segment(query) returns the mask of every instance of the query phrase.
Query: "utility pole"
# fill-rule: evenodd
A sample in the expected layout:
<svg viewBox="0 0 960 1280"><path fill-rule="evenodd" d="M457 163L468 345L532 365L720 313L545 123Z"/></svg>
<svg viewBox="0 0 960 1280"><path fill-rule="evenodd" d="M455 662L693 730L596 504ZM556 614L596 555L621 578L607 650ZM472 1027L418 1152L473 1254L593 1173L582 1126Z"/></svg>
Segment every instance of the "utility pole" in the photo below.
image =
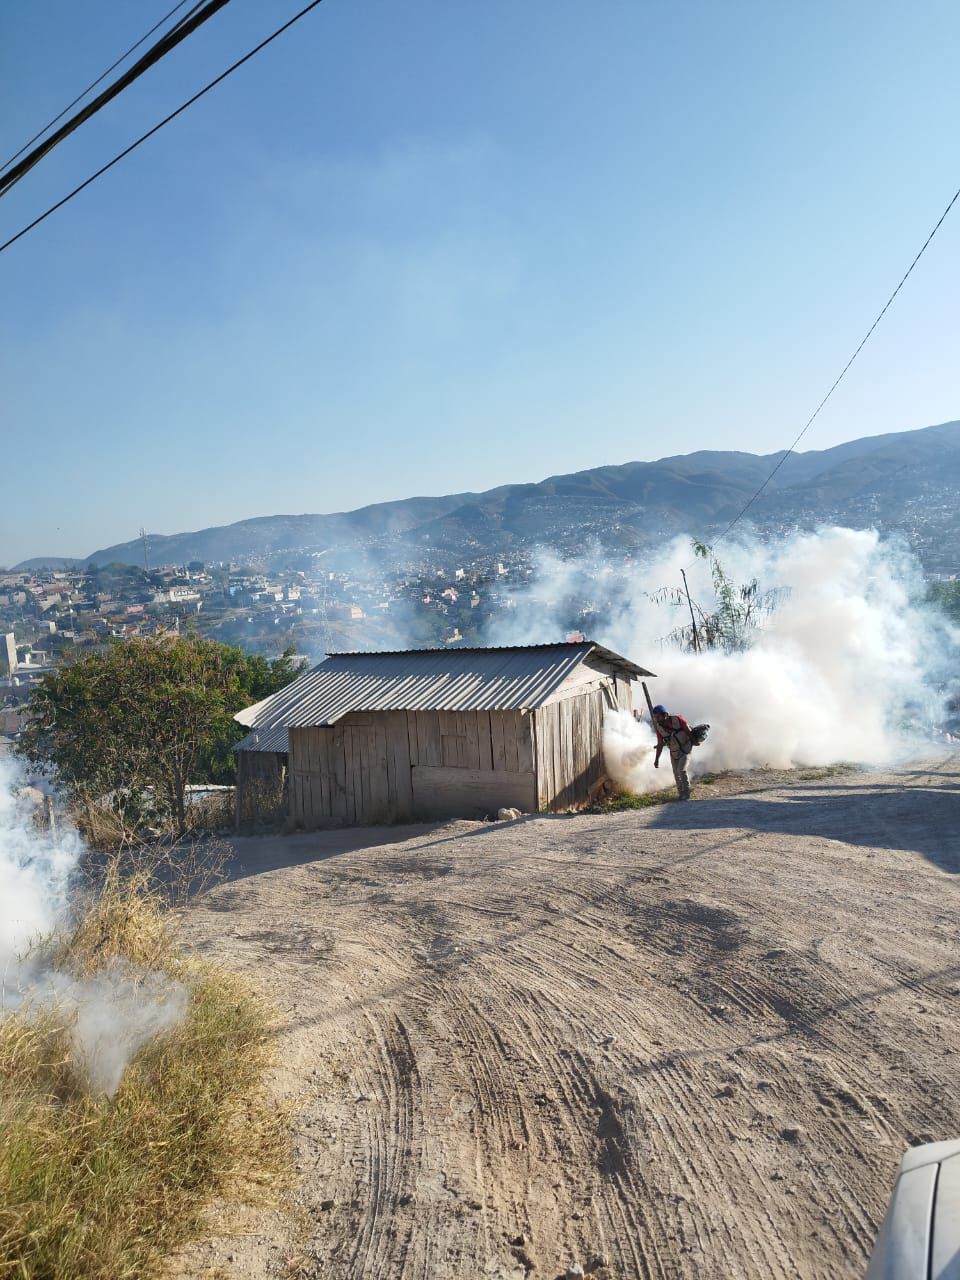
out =
<svg viewBox="0 0 960 1280"><path fill-rule="evenodd" d="M695 652L700 653L701 649L699 637L693 608L686 576L685 570L681 568L681 573L691 618L693 639Z"/></svg>
<svg viewBox="0 0 960 1280"><path fill-rule="evenodd" d="M324 574L320 605L320 637L325 656L329 648L328 594L328 585L329 579L328 574Z"/></svg>

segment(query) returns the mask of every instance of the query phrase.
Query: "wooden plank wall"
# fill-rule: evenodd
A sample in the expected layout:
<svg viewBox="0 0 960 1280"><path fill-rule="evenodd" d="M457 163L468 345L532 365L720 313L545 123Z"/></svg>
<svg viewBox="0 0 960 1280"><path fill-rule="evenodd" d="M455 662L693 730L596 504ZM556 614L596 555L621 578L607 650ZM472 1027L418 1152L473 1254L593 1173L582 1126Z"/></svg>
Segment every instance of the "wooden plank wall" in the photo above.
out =
<svg viewBox="0 0 960 1280"><path fill-rule="evenodd" d="M602 750L602 733L604 713L612 700L602 688L565 697L542 706L533 713L536 748L538 790L537 795L539 809L559 810L586 800L590 789L603 775Z"/></svg>
<svg viewBox="0 0 960 1280"><path fill-rule="evenodd" d="M533 771L513 772L419 765L412 768L414 810L418 818L427 819L454 817L474 818L495 815L498 809L505 807L518 808L524 813L536 809L536 785Z"/></svg>
<svg viewBox="0 0 960 1280"><path fill-rule="evenodd" d="M289 754L289 794L290 816L293 821L309 829L332 817L332 777L329 770L329 754L328 749L330 730L315 728L290 728L288 732Z"/></svg>
<svg viewBox="0 0 960 1280"><path fill-rule="evenodd" d="M518 711L495 711L474 710L458 712L408 711L409 762L413 781L413 814L424 818L452 815L473 816L480 811L488 812L500 807L519 807L528 811L536 806L531 716Z"/></svg>
<svg viewBox="0 0 960 1280"><path fill-rule="evenodd" d="M382 716L387 740L387 778L388 800L393 820L409 819L413 813L413 796L411 776L411 749L407 711L388 712Z"/></svg>
<svg viewBox="0 0 960 1280"><path fill-rule="evenodd" d="M430 776L440 781L448 801L455 771L463 771L465 815L476 809L479 782L494 799L498 788L488 786L492 772L504 774L503 805L513 805L521 794L529 797L525 808L535 807L533 734L530 715L519 712L466 711L462 712L398 711L345 717L332 727L290 728L290 815L296 823L308 829L331 822L362 824L395 821L417 816L413 780L417 769L445 770L444 774L418 774L421 797L425 795ZM424 814L436 806L420 805Z"/></svg>
<svg viewBox="0 0 960 1280"><path fill-rule="evenodd" d="M286 755L272 752L238 751L237 756L238 781L241 785L246 782L261 780L267 783L273 783L282 777L286 766Z"/></svg>
<svg viewBox="0 0 960 1280"><path fill-rule="evenodd" d="M237 775L235 809L235 822L238 827L243 822L261 818L273 819L282 814L287 775L285 754L268 752L239 751L237 755Z"/></svg>
<svg viewBox="0 0 960 1280"><path fill-rule="evenodd" d="M634 682L622 677L614 677L612 682L615 699L620 709L632 711L634 704L633 692L634 688ZM641 705L643 701L641 696Z"/></svg>

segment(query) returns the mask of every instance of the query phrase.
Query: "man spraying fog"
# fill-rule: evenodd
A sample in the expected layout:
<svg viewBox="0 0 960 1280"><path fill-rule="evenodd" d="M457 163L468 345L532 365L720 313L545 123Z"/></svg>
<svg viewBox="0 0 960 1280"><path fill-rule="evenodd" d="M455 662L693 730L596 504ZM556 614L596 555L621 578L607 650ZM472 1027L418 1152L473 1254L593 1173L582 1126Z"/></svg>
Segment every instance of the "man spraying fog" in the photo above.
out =
<svg viewBox="0 0 960 1280"><path fill-rule="evenodd" d="M654 762L654 767L659 768L660 758L665 746L669 751L679 800L688 800L690 796L690 785L687 773L687 760L692 749L705 741L710 725L704 722L691 727L683 717L669 712L662 704L653 705L647 686L641 685L657 738ZM639 721L642 715L634 709L634 718Z"/></svg>
<svg viewBox="0 0 960 1280"><path fill-rule="evenodd" d="M687 773L687 761L695 743L694 735L685 719L681 716L669 713L664 706L658 704L652 708L652 716L657 735L657 741L654 760L654 767L659 769L660 757L665 747L669 749L671 762L679 800L684 801L690 799L690 785Z"/></svg>

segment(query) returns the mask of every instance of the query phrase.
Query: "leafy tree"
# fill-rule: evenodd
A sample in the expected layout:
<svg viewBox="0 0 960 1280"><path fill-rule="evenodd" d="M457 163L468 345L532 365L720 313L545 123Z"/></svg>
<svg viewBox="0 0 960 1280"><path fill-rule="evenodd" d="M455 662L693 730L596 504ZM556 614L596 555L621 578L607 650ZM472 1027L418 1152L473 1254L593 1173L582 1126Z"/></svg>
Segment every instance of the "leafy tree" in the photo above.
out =
<svg viewBox="0 0 960 1280"><path fill-rule="evenodd" d="M284 688L301 673L304 659L296 659L294 647L288 645L277 659L272 661L259 654L241 654L241 665L239 673L240 687L247 697L244 706L261 700Z"/></svg>
<svg viewBox="0 0 960 1280"><path fill-rule="evenodd" d="M278 658L271 660L260 654L247 654L233 646L218 646L230 654L235 665L239 700L234 710L239 710L272 695L296 679L303 669L303 659L296 659L293 647L286 647ZM235 777L235 755L232 747L248 732L231 719L227 732L209 740L198 762L199 768L198 778L218 784L231 784Z"/></svg>
<svg viewBox="0 0 960 1280"><path fill-rule="evenodd" d="M248 658L238 649L194 636L153 640L135 639L113 643L105 652L89 654L45 677L30 699L31 722L21 737L18 750L34 763L53 770L77 802L111 796L118 811L137 809L147 788L152 788L158 810L174 817L181 833L186 829L185 792L187 784L232 774L232 747L245 731L231 719L236 711L288 683L298 673L289 653L274 663Z"/></svg>

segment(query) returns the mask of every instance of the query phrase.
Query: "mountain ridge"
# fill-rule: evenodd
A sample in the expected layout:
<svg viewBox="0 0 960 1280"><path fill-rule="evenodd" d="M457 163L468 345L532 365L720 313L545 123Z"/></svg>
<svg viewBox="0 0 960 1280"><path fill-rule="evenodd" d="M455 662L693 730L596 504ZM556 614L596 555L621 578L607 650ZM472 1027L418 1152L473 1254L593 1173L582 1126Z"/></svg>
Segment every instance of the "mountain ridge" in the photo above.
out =
<svg viewBox="0 0 960 1280"><path fill-rule="evenodd" d="M707 537L733 519L766 481L764 491L751 506L750 518L762 524L785 522L810 523L821 509L825 518L860 521L881 501L880 522L920 501L948 503L960 493L960 421L861 438L824 449L786 455L784 450L762 455L739 451L709 450L551 475L538 482L500 485L486 491L400 499L336 513L260 516L190 532L146 536L150 564L181 564L192 560L221 561L341 548L393 547L413 551L427 547L487 551L540 542L566 548L585 537L629 542L685 530ZM134 539L95 551L82 563L143 562L143 540ZM37 557L21 564L37 567Z"/></svg>

